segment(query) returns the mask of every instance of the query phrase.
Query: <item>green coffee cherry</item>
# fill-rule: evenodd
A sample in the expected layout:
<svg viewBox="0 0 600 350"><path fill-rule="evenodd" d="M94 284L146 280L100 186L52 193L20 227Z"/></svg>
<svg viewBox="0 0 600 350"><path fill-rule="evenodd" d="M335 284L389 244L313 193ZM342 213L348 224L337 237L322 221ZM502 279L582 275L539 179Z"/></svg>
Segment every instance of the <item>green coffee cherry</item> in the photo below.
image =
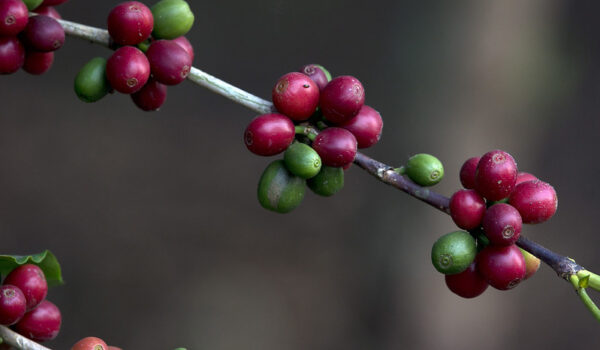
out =
<svg viewBox="0 0 600 350"><path fill-rule="evenodd" d="M305 193L305 180L290 173L285 166L284 161L280 160L276 160L269 165L264 171L260 179L258 186L258 199L260 203L264 208L280 213L285 213L289 212L298 206L303 200Z"/></svg>
<svg viewBox="0 0 600 350"><path fill-rule="evenodd" d="M191 28L194 22L194 15L186 1L182 0L162 0L150 8L154 18L154 27L152 36L157 39L173 39L185 35Z"/></svg>
<svg viewBox="0 0 600 350"><path fill-rule="evenodd" d="M29 11L32 11L39 7L43 1L44 0L22 0L23 2L27 7Z"/></svg>
<svg viewBox="0 0 600 350"><path fill-rule="evenodd" d="M414 182L422 186L431 186L436 184L442 180L444 173L443 164L435 157L428 154L416 154L409 159L405 169L406 175Z"/></svg>
<svg viewBox="0 0 600 350"><path fill-rule="evenodd" d="M442 236L434 244L431 253L431 259L434 266L438 271L444 274L454 274L462 272L468 268L475 258L477 251L475 240L469 233L462 231L455 231Z"/></svg>
<svg viewBox="0 0 600 350"><path fill-rule="evenodd" d="M307 180L307 184L310 189L315 193L322 196L331 196L336 193L343 188L344 184L344 172L342 168L337 167L323 166L320 172L315 176Z"/></svg>
<svg viewBox="0 0 600 350"><path fill-rule="evenodd" d="M288 147L284 154L284 160L286 167L291 173L304 179L307 179L313 177L319 173L322 164L321 159L317 152L311 147L303 143L296 142Z"/></svg>
<svg viewBox="0 0 600 350"><path fill-rule="evenodd" d="M74 89L78 97L85 102L96 102L105 96L110 91L110 85L106 77L106 59L99 57L95 57L83 66L75 78Z"/></svg>
<svg viewBox="0 0 600 350"><path fill-rule="evenodd" d="M314 65L318 67L319 67L324 73L327 78L327 81L331 81L332 79L332 77L329 71L321 65L317 64Z"/></svg>

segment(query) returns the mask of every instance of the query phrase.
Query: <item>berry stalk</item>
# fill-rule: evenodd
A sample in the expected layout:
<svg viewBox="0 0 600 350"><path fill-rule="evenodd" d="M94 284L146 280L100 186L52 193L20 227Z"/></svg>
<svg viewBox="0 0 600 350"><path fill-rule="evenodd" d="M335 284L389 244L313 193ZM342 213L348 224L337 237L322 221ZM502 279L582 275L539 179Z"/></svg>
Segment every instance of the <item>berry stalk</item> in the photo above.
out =
<svg viewBox="0 0 600 350"><path fill-rule="evenodd" d="M9 328L5 326L0 326L0 338L4 341L1 343L6 343L18 349L37 350L50 350L50 349L35 342L15 332Z"/></svg>

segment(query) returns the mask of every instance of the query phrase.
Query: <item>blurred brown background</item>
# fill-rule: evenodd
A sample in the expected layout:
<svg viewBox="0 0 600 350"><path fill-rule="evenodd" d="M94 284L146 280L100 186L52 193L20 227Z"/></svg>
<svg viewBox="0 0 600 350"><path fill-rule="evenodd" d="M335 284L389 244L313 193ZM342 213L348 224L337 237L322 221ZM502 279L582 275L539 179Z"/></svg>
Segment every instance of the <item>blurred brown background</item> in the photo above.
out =
<svg viewBox="0 0 600 350"><path fill-rule="evenodd" d="M48 346L65 350L83 336L95 335L126 349L170 349L180 345L193 349L499 349L513 348L552 349L599 345L598 325L571 289L544 265L534 279L509 292L488 291L475 300L463 300L449 292L428 259L432 242L454 228L450 218L413 199L378 182L357 168L347 171L345 190L330 199L309 194L300 208L285 216L262 210L255 197L257 179L270 160L251 155L242 144L242 132L254 113L188 82L170 90L168 101L159 113L143 113L125 96L116 94L92 105L79 102L71 88L77 69L94 56L110 56L109 50L70 37L50 72L41 78L22 73L0 77L0 252L25 254L51 249L61 261L67 285L51 290L49 298L60 306L64 316L62 333ZM447 176L436 189L448 195L459 187L458 170L465 159L499 147L512 153L522 168L553 184L560 195L559 212L549 223L524 229L525 235L600 272L598 220L600 117L600 2L547 0L394 2L392 1L190 1L197 18L190 38L196 49L195 66L265 98L278 77L307 63L322 63L335 75L352 74L366 85L367 103L380 111L386 122L381 142L366 154L398 166L414 153L431 152L444 162ZM118 1L71 1L58 8L64 18L104 28L107 14Z"/></svg>

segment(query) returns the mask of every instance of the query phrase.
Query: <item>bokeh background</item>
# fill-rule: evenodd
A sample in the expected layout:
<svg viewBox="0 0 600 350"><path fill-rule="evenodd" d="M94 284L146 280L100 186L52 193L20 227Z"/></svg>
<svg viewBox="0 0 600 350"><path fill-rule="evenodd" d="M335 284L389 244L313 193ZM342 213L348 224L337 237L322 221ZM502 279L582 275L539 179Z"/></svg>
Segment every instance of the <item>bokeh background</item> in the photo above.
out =
<svg viewBox="0 0 600 350"><path fill-rule="evenodd" d="M544 265L534 278L508 293L491 289L472 301L453 296L430 263L430 246L439 236L455 229L449 217L379 182L354 166L347 172L345 189L330 199L308 194L301 206L288 216L262 210L255 197L256 182L270 160L254 156L243 147L242 132L254 113L189 82L170 89L167 103L158 114L139 111L127 96L116 94L92 105L79 102L71 88L77 70L93 56L110 56L109 50L69 37L52 70L41 78L21 73L0 78L0 241L2 253L23 254L51 249L61 261L66 285L51 290L48 298L60 306L64 317L62 333L48 346L65 350L83 336L95 335L126 349L171 349L181 345L190 349L478 349L535 348L554 349L600 345L598 325L569 286ZM197 20L189 36L196 49L195 66L265 98L278 77L307 63L322 63L335 75L352 74L366 86L367 103L380 111L386 122L381 142L366 154L398 166L414 153L427 152L437 156L445 163L446 177L436 190L449 195L459 187L458 170L465 159L499 147L512 153L521 168L555 185L560 201L558 214L548 223L523 229L526 235L596 271L600 271L600 238L597 225L600 128L600 3L593 1L520 0L498 1L274 1L190 1ZM72 0L58 8L64 18L104 28L107 14L118 1Z"/></svg>

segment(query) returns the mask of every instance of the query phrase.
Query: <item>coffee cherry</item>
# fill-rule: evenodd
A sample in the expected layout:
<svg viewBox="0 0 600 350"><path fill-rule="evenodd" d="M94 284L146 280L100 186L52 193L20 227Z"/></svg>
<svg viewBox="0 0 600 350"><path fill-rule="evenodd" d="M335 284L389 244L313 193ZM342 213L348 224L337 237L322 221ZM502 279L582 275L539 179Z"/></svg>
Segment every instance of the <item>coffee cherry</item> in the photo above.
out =
<svg viewBox="0 0 600 350"><path fill-rule="evenodd" d="M72 350L109 350L109 348L107 344L101 339L96 337L87 337L80 340L76 343L75 343L71 349Z"/></svg>
<svg viewBox="0 0 600 350"><path fill-rule="evenodd" d="M460 181L464 188L469 189L475 189L475 179L476 169L478 164L480 160L480 157L472 157L467 160L462 166L460 170Z"/></svg>
<svg viewBox="0 0 600 350"><path fill-rule="evenodd" d="M45 7L41 7L37 8L35 12L39 14L39 15L43 15L56 19L62 19L62 17L56 9L52 6L43 6Z"/></svg>
<svg viewBox="0 0 600 350"><path fill-rule="evenodd" d="M295 135L295 127L291 120L282 114L273 113L259 116L253 119L244 132L244 141L247 148L253 153L263 156L271 156L283 152L293 142Z"/></svg>
<svg viewBox="0 0 600 350"><path fill-rule="evenodd" d="M469 233L462 231L455 231L444 235L437 240L432 247L431 256L431 260L435 268L440 272L444 274L456 274L462 272L468 268L470 264L474 261L477 251L475 240Z"/></svg>
<svg viewBox="0 0 600 350"><path fill-rule="evenodd" d="M517 166L512 156L504 151L499 150L495 150L484 154L478 164L475 179L475 188L482 196L491 201L498 201L508 196L514 188L517 175Z"/></svg>
<svg viewBox="0 0 600 350"><path fill-rule="evenodd" d="M6 284L1 286L0 287L0 325L4 325L7 326L15 323L22 318L26 311L26 298L20 289L15 286Z"/></svg>
<svg viewBox="0 0 600 350"><path fill-rule="evenodd" d="M365 96L365 92L363 87L359 80L351 76L339 76L330 81L322 91L320 97L320 107L324 117L329 121L333 123L343 123L353 118L359 111L364 104Z"/></svg>
<svg viewBox="0 0 600 350"><path fill-rule="evenodd" d="M516 245L503 246L489 245L482 250L477 256L476 264L478 270L491 286L500 290L506 290L516 287L523 279L526 272L525 261L519 249Z"/></svg>
<svg viewBox="0 0 600 350"><path fill-rule="evenodd" d="M333 195L342 189L344 185L344 172L343 168L337 167L323 166L320 171L317 175L307 180L307 186L316 194L323 196L328 197Z"/></svg>
<svg viewBox="0 0 600 350"><path fill-rule="evenodd" d="M57 306L47 300L43 300L35 309L26 313L23 317L15 326L16 331L22 335L35 341L46 341L54 339L58 334L60 330L61 320L61 313Z"/></svg>
<svg viewBox="0 0 600 350"><path fill-rule="evenodd" d="M480 226L486 210L485 200L474 190L464 190L460 190L454 193L450 199L449 206L450 210L450 214L453 220L458 227L467 230L472 230Z"/></svg>
<svg viewBox="0 0 600 350"><path fill-rule="evenodd" d="M158 39L173 39L185 35L191 28L194 22L194 16L187 2L180 0L162 0L152 6L151 10L154 17L154 25L153 36Z"/></svg>
<svg viewBox="0 0 600 350"><path fill-rule="evenodd" d="M533 175L529 173L523 172L518 172L517 177L517 179L515 185L516 186L523 182L532 181L538 180L538 178Z"/></svg>
<svg viewBox="0 0 600 350"><path fill-rule="evenodd" d="M372 108L364 104L356 116L346 122L339 124L339 126L351 132L356 137L358 148L366 148L370 147L379 141L381 134L383 125L383 121L379 112Z"/></svg>
<svg viewBox="0 0 600 350"><path fill-rule="evenodd" d="M28 7L20 0L2 0L0 3L0 36L15 36L25 28L28 22Z"/></svg>
<svg viewBox="0 0 600 350"><path fill-rule="evenodd" d="M130 94L140 90L145 85L149 78L150 74L150 65L146 57L143 52L136 48L131 46L125 46L116 50L108 60L106 66L106 75L111 86L116 90L125 94Z"/></svg>
<svg viewBox="0 0 600 350"><path fill-rule="evenodd" d="M324 165L338 167L342 167L353 162L357 151L357 143L356 139L352 133L342 128L331 127L321 131L316 137L312 145L312 146L321 158Z"/></svg>
<svg viewBox="0 0 600 350"><path fill-rule="evenodd" d="M129 1L118 4L110 12L108 18L108 30L115 43L122 45L136 45L147 39L152 32L154 22L152 13L148 7L142 3L135 1Z"/></svg>
<svg viewBox="0 0 600 350"><path fill-rule="evenodd" d="M323 90L330 80L331 82L331 76L322 66L315 64L309 64L300 68L299 72L304 74L311 78L315 82L319 89L319 90Z"/></svg>
<svg viewBox="0 0 600 350"><path fill-rule="evenodd" d="M21 36L26 46L32 50L46 52L57 50L63 46L65 39L65 32L61 25L53 18L42 15L38 15L30 18Z"/></svg>
<svg viewBox="0 0 600 350"><path fill-rule="evenodd" d="M181 83L189 74L192 64L191 58L187 51L182 46L172 41L164 40L153 41L146 53L151 69L153 77L159 82L166 85L175 85Z"/></svg>
<svg viewBox="0 0 600 350"><path fill-rule="evenodd" d="M23 2L27 7L29 11L37 10L35 11L38 12L38 7L42 4L43 0L23 0Z"/></svg>
<svg viewBox="0 0 600 350"><path fill-rule="evenodd" d="M553 216L557 209L558 201L556 193L554 189L550 184L538 180L524 182L518 185L510 195L509 199L509 203L517 209L522 217L523 223L532 224L540 223L548 220Z"/></svg>
<svg viewBox="0 0 600 350"><path fill-rule="evenodd" d="M164 85L152 79L150 79L144 86L142 89L130 95L134 103L141 109L145 111L154 111L159 109L163 105L166 100L167 94L167 87Z"/></svg>
<svg viewBox="0 0 600 350"><path fill-rule="evenodd" d="M524 279L525 280L529 278L536 273L539 268L541 263L540 259L536 257L530 253L520 248L519 248L524 258L526 267L526 273Z"/></svg>
<svg viewBox="0 0 600 350"><path fill-rule="evenodd" d="M460 273L456 274L445 275L445 281L448 288L454 293L464 298L473 298L479 296L489 287L487 282L476 269L476 263L472 262L467 269Z"/></svg>
<svg viewBox="0 0 600 350"><path fill-rule="evenodd" d="M95 57L83 66L76 76L74 83L74 89L79 99L85 102L96 102L105 96L111 88L106 75L106 68L107 60L101 57Z"/></svg>
<svg viewBox="0 0 600 350"><path fill-rule="evenodd" d="M266 209L280 213L286 213L296 208L303 200L305 193L305 180L290 173L282 160L276 160L267 167L261 176L258 187L258 199L261 205Z"/></svg>
<svg viewBox="0 0 600 350"><path fill-rule="evenodd" d="M25 57L23 68L25 72L35 75L40 75L48 71L51 67L54 61L54 52L47 52L27 51Z"/></svg>
<svg viewBox="0 0 600 350"><path fill-rule="evenodd" d="M190 62L193 62L194 56L194 51L193 47L189 41L185 36L181 36L179 37L172 40L172 41L184 48L190 57Z"/></svg>
<svg viewBox="0 0 600 350"><path fill-rule="evenodd" d="M42 6L54 6L59 5L68 1L69 0L44 0L42 4Z"/></svg>
<svg viewBox="0 0 600 350"><path fill-rule="evenodd" d="M297 121L302 121L311 117L315 111L319 102L319 89L315 82L307 76L301 73L293 72L283 75L276 83L272 90L272 96L273 104L279 112L286 115L291 119Z"/></svg>
<svg viewBox="0 0 600 350"><path fill-rule="evenodd" d="M422 186L431 186L437 184L443 179L444 173L444 169L442 163L435 157L431 155L421 153L423 154L417 154L409 158L405 170L406 175L414 182Z"/></svg>
<svg viewBox="0 0 600 350"><path fill-rule="evenodd" d="M15 37L0 37L0 74L9 74L13 73L17 71L23 66L25 59L25 50L23 46L19 40Z"/></svg>
<svg viewBox="0 0 600 350"><path fill-rule="evenodd" d="M522 227L522 220L518 211L512 205L501 203L493 205L487 209L484 216L482 225L486 235L493 244L500 245L509 245L516 242L520 235Z"/></svg>
<svg viewBox="0 0 600 350"><path fill-rule="evenodd" d="M297 142L290 145L284 154L284 160L286 167L291 173L304 179L311 178L318 174L321 169L321 165L322 165L320 157L314 149L307 145L302 143Z"/></svg>
<svg viewBox="0 0 600 350"><path fill-rule="evenodd" d="M48 288L46 280L43 271L38 266L31 264L26 264L18 267L11 271L6 277L3 283L12 285L18 287L23 293L27 301L26 306L27 311L31 310L34 308L44 300L47 294Z"/></svg>

